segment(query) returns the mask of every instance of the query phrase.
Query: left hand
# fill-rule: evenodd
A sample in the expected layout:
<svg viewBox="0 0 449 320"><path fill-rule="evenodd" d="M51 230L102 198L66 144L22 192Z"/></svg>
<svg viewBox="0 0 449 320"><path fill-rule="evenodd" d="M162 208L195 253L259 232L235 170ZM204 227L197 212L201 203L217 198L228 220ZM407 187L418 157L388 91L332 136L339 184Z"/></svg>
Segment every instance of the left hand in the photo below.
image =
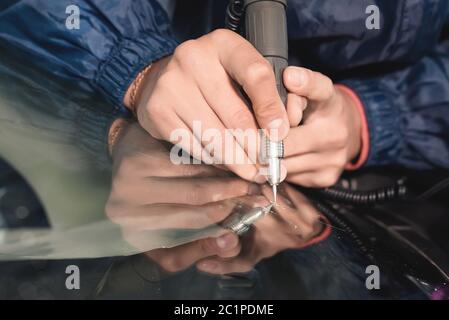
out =
<svg viewBox="0 0 449 320"><path fill-rule="evenodd" d="M146 252L150 247L159 246L159 241L170 239L174 241L186 230L200 230L219 223L232 213L237 203L243 203L251 207L265 206L270 202L260 194L260 187L239 178L230 176L227 172L202 164L195 165L175 164L171 161L169 147L152 137L136 123L123 125L116 138L110 140L113 162L112 188L106 207L106 216L120 227L124 238L129 244L143 252L164 270L170 272L175 272L185 269L199 260L211 256L229 257L237 255L240 251L239 237L227 230L218 228L217 232L207 238L203 238L174 248L163 248Z"/></svg>
<svg viewBox="0 0 449 320"><path fill-rule="evenodd" d="M284 141L285 145L285 155L284 164L288 172L287 181L307 187L328 187L334 185L339 178L346 164L358 156L361 148L361 118L354 101L340 88L334 85L330 79L322 74L304 68L294 67L288 67L284 72L284 83L288 91L287 111L292 128ZM302 119L302 124L298 126Z"/></svg>

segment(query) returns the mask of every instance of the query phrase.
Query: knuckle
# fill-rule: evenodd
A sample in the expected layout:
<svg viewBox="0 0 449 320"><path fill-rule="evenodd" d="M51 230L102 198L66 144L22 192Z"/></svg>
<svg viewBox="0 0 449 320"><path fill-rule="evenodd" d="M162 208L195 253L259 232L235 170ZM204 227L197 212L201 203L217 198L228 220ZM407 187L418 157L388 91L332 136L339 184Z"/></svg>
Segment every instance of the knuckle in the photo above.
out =
<svg viewBox="0 0 449 320"><path fill-rule="evenodd" d="M245 128L253 126L254 122L254 118L250 111L245 107L241 108L240 108L234 112L230 115L230 121L233 128Z"/></svg>
<svg viewBox="0 0 449 320"><path fill-rule="evenodd" d="M173 70L167 70L159 75L159 76L152 92L150 99L155 100L162 101L166 100L163 98L176 93L176 89L174 89L174 85L179 81L180 75L177 71Z"/></svg>
<svg viewBox="0 0 449 320"><path fill-rule="evenodd" d="M259 84L259 83L273 78L274 75L270 65L268 61L262 60L251 63L248 67L247 67L245 75L245 84L248 86L253 86Z"/></svg>
<svg viewBox="0 0 449 320"><path fill-rule="evenodd" d="M172 273L177 272L181 270L179 263L176 258L175 258L171 255L168 255L161 257L159 261L159 265L165 270Z"/></svg>
<svg viewBox="0 0 449 320"><path fill-rule="evenodd" d="M335 171L330 172L322 175L323 176L318 177L316 181L314 182L318 185L322 187L330 187L336 184L339 178L339 172L335 170Z"/></svg>
<svg viewBox="0 0 449 320"><path fill-rule="evenodd" d="M118 218L118 214L119 210L117 210L117 206L113 201L109 200L105 207L105 213L108 218L109 219L113 222L117 222Z"/></svg>
<svg viewBox="0 0 449 320"><path fill-rule="evenodd" d="M281 117L282 113L281 114L280 103L281 103L278 97L274 96L274 97L266 99L262 102L258 104L256 112L258 117L265 119L272 119Z"/></svg>
<svg viewBox="0 0 449 320"><path fill-rule="evenodd" d="M199 44L197 40L187 40L175 48L174 55L173 55L178 62L192 61L190 59L194 59L198 52L200 52L199 48Z"/></svg>
<svg viewBox="0 0 449 320"><path fill-rule="evenodd" d="M186 201L189 203L194 204L201 204L203 197L204 191L205 191L203 187L198 183L192 183L190 190L186 193L186 197L187 197Z"/></svg>
<svg viewBox="0 0 449 320"><path fill-rule="evenodd" d="M162 100L160 99L159 95L156 94L152 96L148 102L147 109L146 107L146 112L148 115L149 119L158 119L165 113L165 109L163 106Z"/></svg>
<svg viewBox="0 0 449 320"><path fill-rule="evenodd" d="M215 245L213 244L215 240L216 239L210 238L206 238L208 239L203 239L199 240L199 246L201 251L204 255L208 255L217 251Z"/></svg>
<svg viewBox="0 0 449 320"><path fill-rule="evenodd" d="M221 221L225 219L228 215L230 210L227 207L224 203L218 203L216 204L210 204L205 207L206 209L206 214L211 223L216 223Z"/></svg>
<svg viewBox="0 0 449 320"><path fill-rule="evenodd" d="M111 194L110 198L105 206L105 214L108 219L114 223L118 225L124 225L124 218L126 217L127 211L127 206L122 204L124 203L118 199Z"/></svg>
<svg viewBox="0 0 449 320"><path fill-rule="evenodd" d="M235 37L236 35L235 33L227 29L220 28L210 32L208 36L214 41L220 41L222 42L227 40L231 38L231 37Z"/></svg>

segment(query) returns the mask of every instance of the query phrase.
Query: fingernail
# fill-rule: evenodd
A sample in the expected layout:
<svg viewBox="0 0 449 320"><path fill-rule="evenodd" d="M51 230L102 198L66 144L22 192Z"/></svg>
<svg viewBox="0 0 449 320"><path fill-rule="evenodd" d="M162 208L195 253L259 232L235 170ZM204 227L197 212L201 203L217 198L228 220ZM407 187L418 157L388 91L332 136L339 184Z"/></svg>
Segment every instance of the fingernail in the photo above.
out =
<svg viewBox="0 0 449 320"><path fill-rule="evenodd" d="M268 134L270 139L274 141L278 141L284 139L287 134L288 129L289 127L288 122L283 120L284 119L278 119L271 121L268 126Z"/></svg>
<svg viewBox="0 0 449 320"><path fill-rule="evenodd" d="M268 124L268 129L275 130L279 129L282 125L283 124L283 120L279 118L280 119L276 119L272 121Z"/></svg>
<svg viewBox="0 0 449 320"><path fill-rule="evenodd" d="M206 271L212 271L216 269L218 265L216 262L208 261L205 261L198 263L197 267L201 270Z"/></svg>
<svg viewBox="0 0 449 320"><path fill-rule="evenodd" d="M304 71L300 69L296 68L293 68L288 70L288 78L291 85L296 86L302 86L306 81L306 75Z"/></svg>
<svg viewBox="0 0 449 320"><path fill-rule="evenodd" d="M248 191L248 195L257 195L261 194L261 187L257 184L251 183L249 186Z"/></svg>
<svg viewBox="0 0 449 320"><path fill-rule="evenodd" d="M229 249L236 245L235 240L236 236L234 234L230 233L228 233L216 239L216 243L219 248L222 249Z"/></svg>

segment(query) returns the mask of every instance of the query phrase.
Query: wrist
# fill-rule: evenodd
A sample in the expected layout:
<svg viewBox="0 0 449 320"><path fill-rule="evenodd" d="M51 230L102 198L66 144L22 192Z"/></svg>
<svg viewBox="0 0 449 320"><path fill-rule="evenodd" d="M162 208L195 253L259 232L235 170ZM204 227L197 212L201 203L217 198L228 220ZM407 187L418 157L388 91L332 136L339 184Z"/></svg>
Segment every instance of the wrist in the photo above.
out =
<svg viewBox="0 0 449 320"><path fill-rule="evenodd" d="M138 74L127 90L123 101L126 108L131 111L135 116L136 114L137 106L139 98L141 95L142 88L144 87L145 79L150 72L152 68L152 64L150 64L141 71Z"/></svg>
<svg viewBox="0 0 449 320"><path fill-rule="evenodd" d="M351 110L350 122L354 125L351 135L353 138L351 144L351 149L349 153L349 161L345 168L347 170L355 170L360 168L367 161L369 150L369 134L367 120L362 102L354 91L345 85L338 84L336 86L342 95L347 108Z"/></svg>

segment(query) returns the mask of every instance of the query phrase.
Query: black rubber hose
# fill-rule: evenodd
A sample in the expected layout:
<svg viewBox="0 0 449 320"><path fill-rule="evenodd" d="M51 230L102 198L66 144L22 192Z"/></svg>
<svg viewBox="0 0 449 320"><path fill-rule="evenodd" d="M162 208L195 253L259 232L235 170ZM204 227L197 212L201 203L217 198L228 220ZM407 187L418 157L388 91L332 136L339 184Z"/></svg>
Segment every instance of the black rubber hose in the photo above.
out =
<svg viewBox="0 0 449 320"><path fill-rule="evenodd" d="M333 187L322 189L318 189L317 192L323 196L328 199L350 204L361 205L366 205L377 204L392 200L401 199L405 199L407 192L407 188L405 184L403 179L399 179L394 185L384 187L368 191L360 191L348 190L337 187Z"/></svg>
<svg viewBox="0 0 449 320"><path fill-rule="evenodd" d="M235 32L240 33L240 23L243 13L243 0L230 0L226 10L225 24L227 28Z"/></svg>

